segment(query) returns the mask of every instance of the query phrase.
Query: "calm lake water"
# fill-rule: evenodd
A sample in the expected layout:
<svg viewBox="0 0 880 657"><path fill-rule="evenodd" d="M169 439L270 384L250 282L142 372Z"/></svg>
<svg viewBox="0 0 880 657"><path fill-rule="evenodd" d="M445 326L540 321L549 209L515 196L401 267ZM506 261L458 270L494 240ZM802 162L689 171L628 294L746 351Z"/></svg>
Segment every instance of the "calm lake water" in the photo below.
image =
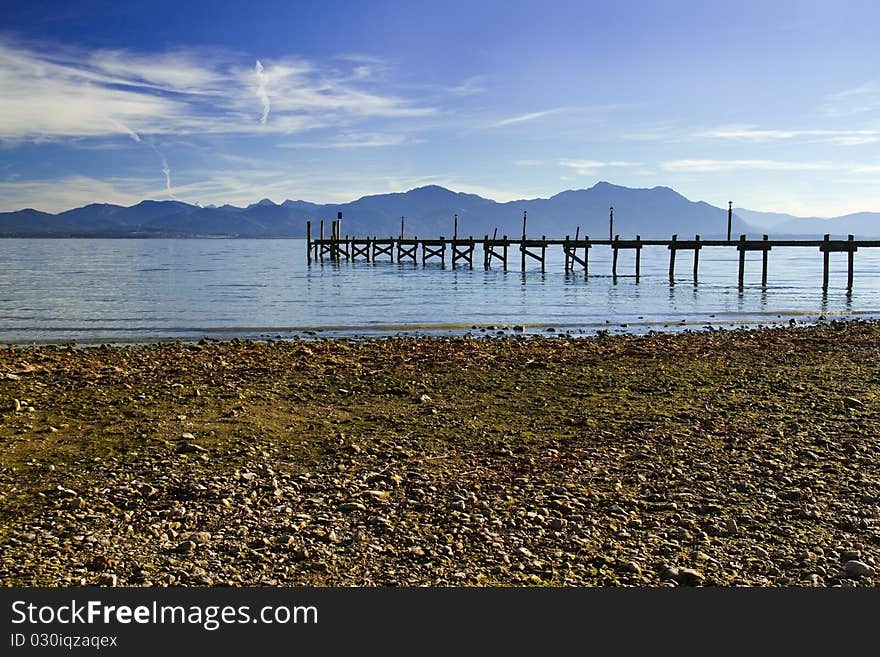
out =
<svg viewBox="0 0 880 657"><path fill-rule="evenodd" d="M856 254L854 291L846 295L846 254L832 254L828 295L821 291L822 257L817 248L775 248L769 255L768 287L761 289L761 253L747 253L744 289L737 289L738 253L733 247L706 247L701 251L699 285L692 282L692 252L679 251L674 286L668 280L668 250L662 246L643 248L640 282L634 281L634 251L620 251L617 280L611 277L611 248L598 246L590 250L590 274L565 273L561 247L549 248L546 273L535 260L521 273L518 251L511 251L511 271L482 269L482 253L478 248L474 269L447 266L377 262L307 263L305 240L157 239L0 239L0 342L133 341L211 337L286 338L317 335L348 336L393 335L398 333L457 334L524 325L526 333L545 333L549 327L578 334L593 334L599 330L638 332L687 328L772 325L837 318L880 317L880 249L863 249Z"/></svg>

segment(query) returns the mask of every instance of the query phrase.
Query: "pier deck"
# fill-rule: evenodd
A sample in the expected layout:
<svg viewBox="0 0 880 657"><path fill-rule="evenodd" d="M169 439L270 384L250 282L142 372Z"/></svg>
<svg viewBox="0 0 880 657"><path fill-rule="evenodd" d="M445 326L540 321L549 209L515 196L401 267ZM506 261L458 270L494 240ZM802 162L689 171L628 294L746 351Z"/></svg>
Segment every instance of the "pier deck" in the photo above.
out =
<svg viewBox="0 0 880 657"><path fill-rule="evenodd" d="M392 261L417 263L420 257L422 264L437 258L445 267L447 250L451 253L452 268L461 263L473 269L475 252L482 250L484 269L490 269L495 259L505 271L509 268L509 251L520 251L521 270L525 271L528 258L538 261L544 272L548 248L561 247L564 251L566 273L581 267L585 274L589 274L589 252L592 247L610 247L612 251L612 276L617 276L618 252L622 250L635 250L635 279L640 279L641 250L645 247L665 247L669 252L669 280L674 283L677 251L693 251L693 281L698 282L700 250L706 247L720 247L735 248L739 253L738 284L741 289L744 284L745 254L750 251L762 252L762 286L766 286L768 278L768 254L772 249L802 247L818 249L823 257L822 291L828 291L830 253L847 253L847 291L853 289L854 255L859 249L880 247L880 240L856 240L852 234L845 239L832 239L827 234L821 239L770 239L766 234L760 239L747 239L746 235L740 235L738 239L702 239L698 234L692 239L678 239L678 235L672 235L670 239L621 238L618 234L607 238L580 237L579 228L574 237L528 237L526 231L526 218L524 214L522 235L517 237L486 235L481 238L457 236L458 224L456 215L453 237L425 238L405 237L403 220L399 237L341 235L341 216L333 223L330 237L324 237L324 222L320 221L320 236L312 238L311 222L307 222L308 264L328 258L332 261L363 259L373 261L385 255Z"/></svg>

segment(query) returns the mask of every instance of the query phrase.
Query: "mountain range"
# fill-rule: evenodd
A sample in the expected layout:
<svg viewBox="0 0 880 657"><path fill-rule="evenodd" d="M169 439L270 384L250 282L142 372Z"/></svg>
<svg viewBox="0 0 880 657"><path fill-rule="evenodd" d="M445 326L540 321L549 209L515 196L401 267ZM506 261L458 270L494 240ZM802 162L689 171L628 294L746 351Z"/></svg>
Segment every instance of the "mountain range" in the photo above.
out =
<svg viewBox="0 0 880 657"><path fill-rule="evenodd" d="M507 235L513 237L521 235L523 214L527 212L527 227L529 236L563 237L577 232L596 238L608 238L610 208L614 207L614 233L623 237L666 238L675 233L684 236L699 234L706 239L726 236L728 211L701 201L691 201L669 187L631 188L600 182L588 189L568 190L547 198L501 202L432 185L403 192L367 196L343 204L317 204L301 200L286 200L279 205L266 198L244 208L230 205L202 207L178 201L146 200L130 207L97 203L55 214L29 209L0 213L0 237L305 237L306 222L312 220L313 237L319 234L319 222L324 219L326 236L330 234L330 223L342 212L342 235L398 236L403 216L406 236L452 237L454 216L458 216L459 236ZM880 235L880 213L867 212L832 218L805 218L736 208L732 218L732 235L766 233L775 236L818 236L825 233L871 237Z"/></svg>

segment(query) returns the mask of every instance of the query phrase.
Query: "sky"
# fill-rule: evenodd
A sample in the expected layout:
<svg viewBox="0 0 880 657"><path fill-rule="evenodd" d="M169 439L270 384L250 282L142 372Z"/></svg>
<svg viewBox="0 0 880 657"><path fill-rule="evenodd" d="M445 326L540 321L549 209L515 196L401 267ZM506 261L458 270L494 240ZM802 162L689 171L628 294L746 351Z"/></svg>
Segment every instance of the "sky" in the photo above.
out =
<svg viewBox="0 0 880 657"><path fill-rule="evenodd" d="M806 216L834 216L880 208L880 3L836 1L565 1L302 1L234 3L150 0L62 2L5 0L0 28L0 212L30 207L52 213L96 202L130 205L148 199L245 206L264 198L332 203L433 184L502 201L548 196L605 181L630 187L669 186L693 201Z"/></svg>

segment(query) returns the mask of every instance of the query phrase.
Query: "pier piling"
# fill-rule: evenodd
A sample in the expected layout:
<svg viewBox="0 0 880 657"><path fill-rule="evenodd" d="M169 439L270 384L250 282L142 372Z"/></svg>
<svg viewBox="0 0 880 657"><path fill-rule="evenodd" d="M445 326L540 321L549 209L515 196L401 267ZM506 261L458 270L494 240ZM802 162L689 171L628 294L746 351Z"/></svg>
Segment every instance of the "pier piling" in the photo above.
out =
<svg viewBox="0 0 880 657"><path fill-rule="evenodd" d="M669 281L672 286L675 280L675 261L679 250L694 250L693 282L698 283L700 250L705 247L736 247L738 254L738 287L743 289L746 251L762 251L761 287L767 288L769 253L774 247L818 247L823 259L822 290L828 292L831 252L847 253L847 293L851 294L854 284L854 254L861 247L880 248L880 240L855 240L854 236L832 240L828 233L821 239L771 239L765 234L759 239L749 239L742 233L736 241L716 239L703 240L699 234L692 240L679 240L676 233L669 239L643 239L639 234L633 239L622 239L618 233L609 239L591 242L589 236L581 237L578 225L573 240L570 234L562 238L549 238L545 235L529 240L527 232L527 213L523 212L522 237L512 240L506 235L499 239L495 228L491 237L487 234L481 239L459 237L457 213L454 217L452 240L445 237L426 239L405 237L405 217L401 217L401 231L399 236L386 238L345 236L341 233L342 213L338 212L337 220L332 221L330 236L325 235L325 220L319 220L319 237L313 237L312 220L306 222L307 257L309 265L316 261L323 262L326 255L336 264L343 258L349 261L365 258L369 262L387 254L390 261L419 263L419 248L423 265L432 258L438 258L445 269L447 246L452 246L452 268L462 259L473 269L474 250L482 245L484 269L490 269L495 259L502 261L504 272L508 270L510 247L519 247L521 267L525 272L527 256L540 262L542 272L546 272L548 249L560 245L564 252L564 266L566 273L574 271L575 263L583 267L585 276L589 276L589 251L596 243L609 246L612 251L611 273L616 284L620 249L635 249L635 280L639 283L641 276L641 249L646 246L666 246L669 250ZM583 257L577 254L582 247Z"/></svg>

